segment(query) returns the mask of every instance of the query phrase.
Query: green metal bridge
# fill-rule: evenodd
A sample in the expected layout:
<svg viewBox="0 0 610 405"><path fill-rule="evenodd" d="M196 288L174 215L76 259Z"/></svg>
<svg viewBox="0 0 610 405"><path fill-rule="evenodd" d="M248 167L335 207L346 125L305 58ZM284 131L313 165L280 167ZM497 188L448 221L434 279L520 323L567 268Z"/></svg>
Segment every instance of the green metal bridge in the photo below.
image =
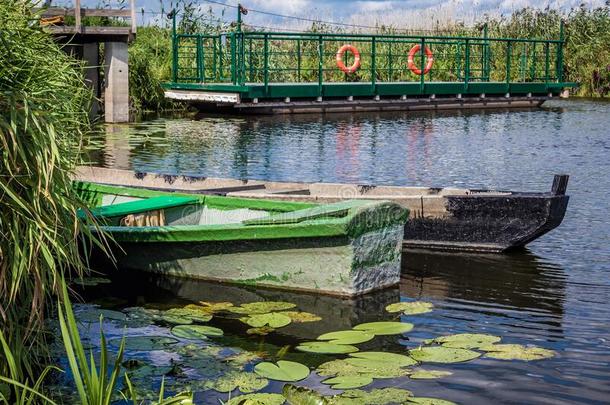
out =
<svg viewBox="0 0 610 405"><path fill-rule="evenodd" d="M489 38L486 26L479 37L397 35L300 32L244 32L241 28L241 13L238 13L237 29L232 32L213 34L178 34L174 15L172 81L166 84L166 97L188 100L213 110L230 109L246 112L304 112L312 110L405 109L452 105L511 106L539 105L548 98L559 94L565 88L577 85L563 81L563 25L559 39ZM360 53L360 66L352 73L346 73L338 67L337 58L341 58L346 66L354 64L353 52L337 53L341 46L350 44ZM433 66L427 72L428 54L417 51L409 66L409 53L417 44L420 49L428 49L433 56Z"/></svg>

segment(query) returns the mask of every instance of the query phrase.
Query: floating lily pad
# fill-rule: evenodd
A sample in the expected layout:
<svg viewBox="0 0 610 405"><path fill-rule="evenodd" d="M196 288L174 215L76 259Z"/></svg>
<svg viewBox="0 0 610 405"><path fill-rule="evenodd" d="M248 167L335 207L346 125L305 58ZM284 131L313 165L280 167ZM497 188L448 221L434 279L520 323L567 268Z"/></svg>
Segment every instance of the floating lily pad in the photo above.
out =
<svg viewBox="0 0 610 405"><path fill-rule="evenodd" d="M311 389L304 387L298 387L291 384L285 384L282 390L282 394L286 399L288 404L294 405L299 404L323 405L327 405L331 403L327 399L317 392Z"/></svg>
<svg viewBox="0 0 610 405"><path fill-rule="evenodd" d="M457 405L456 403L449 401L437 398L423 397L410 397L408 403L411 403L423 405Z"/></svg>
<svg viewBox="0 0 610 405"><path fill-rule="evenodd" d="M381 389L374 389L370 391L366 391L357 389L352 390L348 390L339 395L334 396L330 398L329 403L331 405L378 405L401 404L407 404L412 397L412 392L407 390L395 388L383 388Z"/></svg>
<svg viewBox="0 0 610 405"><path fill-rule="evenodd" d="M199 303L202 308L203 311L211 313L225 311L234 306L233 303L229 302L212 302L200 301Z"/></svg>
<svg viewBox="0 0 610 405"><path fill-rule="evenodd" d="M357 347L350 345L344 345L327 342L317 341L319 342L304 342L295 348L300 351L307 352L325 354L345 354L359 351Z"/></svg>
<svg viewBox="0 0 610 405"><path fill-rule="evenodd" d="M340 331L327 333L322 335L318 336L318 340L328 341L335 344L356 344L366 342L371 340L375 337L373 334L362 331L356 330L346 330L344 331Z"/></svg>
<svg viewBox="0 0 610 405"><path fill-rule="evenodd" d="M334 376L365 376L373 378L394 378L408 375L409 370L394 366L387 363L373 362L363 359L350 358L346 359L333 360L322 364L316 369L318 375L327 377Z"/></svg>
<svg viewBox="0 0 610 405"><path fill-rule="evenodd" d="M230 372L214 381L210 381L204 386L208 389L213 389L220 392L231 392L237 389L244 393L251 393L260 390L268 385L269 381L265 378L261 377L254 373L233 371L235 372Z"/></svg>
<svg viewBox="0 0 610 405"><path fill-rule="evenodd" d="M452 375L452 373L448 371L434 370L426 370L420 369L411 373L409 376L412 379L432 379L444 377Z"/></svg>
<svg viewBox="0 0 610 405"><path fill-rule="evenodd" d="M75 312L76 319L81 322L89 322L91 323L100 321L100 315L103 319L103 321L125 321L127 317L124 313L117 311L110 310L104 309L93 308L83 311Z"/></svg>
<svg viewBox="0 0 610 405"><path fill-rule="evenodd" d="M462 362L471 360L480 356L482 354L471 350L456 348L452 348L441 346L437 346L433 347L423 347L415 349L409 351L409 355L418 361L423 362L450 363Z"/></svg>
<svg viewBox="0 0 610 405"><path fill-rule="evenodd" d="M163 315L160 319L164 322L173 325L188 325L193 323L192 319L178 316L168 315Z"/></svg>
<svg viewBox="0 0 610 405"><path fill-rule="evenodd" d="M276 329L268 326L262 326L264 327L252 328L247 329L246 333L252 335L256 335L265 336L274 331Z"/></svg>
<svg viewBox="0 0 610 405"><path fill-rule="evenodd" d="M165 311L164 316L170 316L183 318L187 318L197 322L207 322L212 319L212 315L208 314L201 310L196 309L188 306L183 308L173 308Z"/></svg>
<svg viewBox="0 0 610 405"><path fill-rule="evenodd" d="M238 365L243 366L254 361L260 361L262 357L258 354L253 352L247 351L242 351L244 352L237 353L225 358L225 361Z"/></svg>
<svg viewBox="0 0 610 405"><path fill-rule="evenodd" d="M350 356L356 358L372 360L378 362L384 362L396 367L404 367L414 365L418 363L414 359L410 357L405 355L385 352L358 352L350 354Z"/></svg>
<svg viewBox="0 0 610 405"><path fill-rule="evenodd" d="M171 333L175 336L182 338L189 339L207 339L207 337L218 337L223 335L223 331L218 328L205 325L179 325L171 328Z"/></svg>
<svg viewBox="0 0 610 405"><path fill-rule="evenodd" d="M107 284L111 283L111 280L107 278L99 277L85 277L87 278L78 279L73 282L76 284L82 286L96 286L102 284Z"/></svg>
<svg viewBox="0 0 610 405"><path fill-rule="evenodd" d="M393 304L386 306L386 311L392 313L401 312L406 315L412 315L426 313L431 312L433 307L432 303L420 301L413 302L401 302Z"/></svg>
<svg viewBox="0 0 610 405"><path fill-rule="evenodd" d="M236 397L231 398L228 402L224 403L227 405L283 405L287 399L283 395L279 394L271 393L256 393L252 394L241 395Z"/></svg>
<svg viewBox="0 0 610 405"><path fill-rule="evenodd" d="M373 382L373 378L366 376L341 376L337 377L334 377L323 381L324 384L331 385L333 389L350 389L359 388L370 384Z"/></svg>
<svg viewBox="0 0 610 405"><path fill-rule="evenodd" d="M262 376L273 380L289 382L294 382L299 381L308 377L310 373L310 371L308 367L302 364L296 362L280 360L276 364L269 362L258 363L253 370L258 374Z"/></svg>
<svg viewBox="0 0 610 405"><path fill-rule="evenodd" d="M135 351L143 351L164 350L168 348L168 346L178 343L177 339L171 337L161 336L129 336L125 338L125 349ZM119 347L121 343L122 338L116 338L108 341L108 344L115 347Z"/></svg>
<svg viewBox="0 0 610 405"><path fill-rule="evenodd" d="M238 307L230 307L226 308L228 311L239 314L263 314L276 311L281 311L291 309L297 306L293 303L285 302L267 301L263 301L259 302L245 303Z"/></svg>
<svg viewBox="0 0 610 405"><path fill-rule="evenodd" d="M280 313L266 313L262 314L255 314L245 318L240 319L244 322L253 327L258 328L265 326L268 326L274 328L280 328L285 326L291 323L291 319L287 316Z"/></svg>
<svg viewBox="0 0 610 405"><path fill-rule="evenodd" d="M306 312L292 311L283 311L279 313L287 316L295 323L303 323L320 321L322 319L320 316L310 313Z"/></svg>
<svg viewBox="0 0 610 405"><path fill-rule="evenodd" d="M357 325L352 329L356 330L365 331L371 333L375 335L389 335L400 334L408 332L413 329L413 324L409 323L395 322L371 322Z"/></svg>
<svg viewBox="0 0 610 405"><path fill-rule="evenodd" d="M426 344L435 343L441 344L446 347L455 348L471 349L489 345L500 341L501 337L487 334L477 334L463 333L461 334L457 334L438 337L437 338L425 341Z"/></svg>
<svg viewBox="0 0 610 405"><path fill-rule="evenodd" d="M486 351L485 357L504 360L521 360L526 361L539 360L553 357L555 355L555 351L533 346L530 347L517 344L496 344L494 345L489 345L480 347L481 350Z"/></svg>

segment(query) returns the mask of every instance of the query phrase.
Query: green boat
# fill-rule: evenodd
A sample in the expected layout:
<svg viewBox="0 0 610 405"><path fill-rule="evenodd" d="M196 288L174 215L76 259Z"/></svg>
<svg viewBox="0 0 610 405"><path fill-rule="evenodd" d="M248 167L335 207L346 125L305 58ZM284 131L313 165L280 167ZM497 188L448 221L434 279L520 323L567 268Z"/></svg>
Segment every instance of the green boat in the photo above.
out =
<svg viewBox="0 0 610 405"><path fill-rule="evenodd" d="M75 181L74 186L101 225L95 232L103 231L112 238L111 249L119 269L134 269L171 275L258 286L274 287L346 296L355 296L399 283L402 239L409 210L389 201L351 200L321 205L306 203L248 199L196 194L177 193Z"/></svg>

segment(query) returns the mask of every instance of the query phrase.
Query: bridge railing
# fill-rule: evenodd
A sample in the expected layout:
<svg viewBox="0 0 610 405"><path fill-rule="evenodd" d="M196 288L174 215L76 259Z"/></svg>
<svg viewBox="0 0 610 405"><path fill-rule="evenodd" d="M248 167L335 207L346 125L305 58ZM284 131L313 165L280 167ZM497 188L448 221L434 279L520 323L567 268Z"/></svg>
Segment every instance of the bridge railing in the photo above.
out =
<svg viewBox="0 0 610 405"><path fill-rule="evenodd" d="M418 83L423 87L426 83L451 82L465 84L480 82L522 83L537 82L551 83L562 82L563 60L563 39L530 39L470 37L348 34L272 32L231 32L213 35L205 34L174 34L173 47L173 82L178 83L223 83L236 85L253 84L271 85L277 83L316 83L320 86L330 83L342 83L351 82L376 84L381 83ZM420 49L428 48L433 52L434 64L427 74L415 74L408 66L408 53L415 45L420 45ZM352 74L343 73L336 65L336 56L338 49L348 43L359 49L361 66ZM414 59L415 67L424 71L428 58L421 52L417 52ZM347 53L342 55L346 65L352 65L354 55Z"/></svg>

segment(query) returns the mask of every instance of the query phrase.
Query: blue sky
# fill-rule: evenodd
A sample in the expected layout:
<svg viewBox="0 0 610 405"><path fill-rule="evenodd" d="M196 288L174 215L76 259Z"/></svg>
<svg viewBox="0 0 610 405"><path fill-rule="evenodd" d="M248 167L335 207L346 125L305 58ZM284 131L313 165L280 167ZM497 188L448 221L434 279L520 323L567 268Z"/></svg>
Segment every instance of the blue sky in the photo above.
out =
<svg viewBox="0 0 610 405"><path fill-rule="evenodd" d="M606 0L443 0L296 0L240 0L246 8L328 21L368 25L374 25L378 23L405 28L422 28L437 20L441 24L447 21L462 21L468 24L481 19L487 14L492 16L507 15L526 6L541 8L549 7L566 10L583 4L588 7L598 7L604 5ZM256 25L298 29L307 28L310 23L251 12L244 17L244 21ZM166 10L171 8L177 0L136 0L136 9L150 11L159 11L162 3ZM201 0L189 0L198 4L204 10L219 16L225 11L225 19L230 20L234 18L235 10ZM130 0L81 0L84 7L91 7L103 2L117 4ZM72 0L53 0L53 3L59 5L72 3ZM233 5L237 3L237 0L213 0ZM147 21L152 17L148 13Z"/></svg>

